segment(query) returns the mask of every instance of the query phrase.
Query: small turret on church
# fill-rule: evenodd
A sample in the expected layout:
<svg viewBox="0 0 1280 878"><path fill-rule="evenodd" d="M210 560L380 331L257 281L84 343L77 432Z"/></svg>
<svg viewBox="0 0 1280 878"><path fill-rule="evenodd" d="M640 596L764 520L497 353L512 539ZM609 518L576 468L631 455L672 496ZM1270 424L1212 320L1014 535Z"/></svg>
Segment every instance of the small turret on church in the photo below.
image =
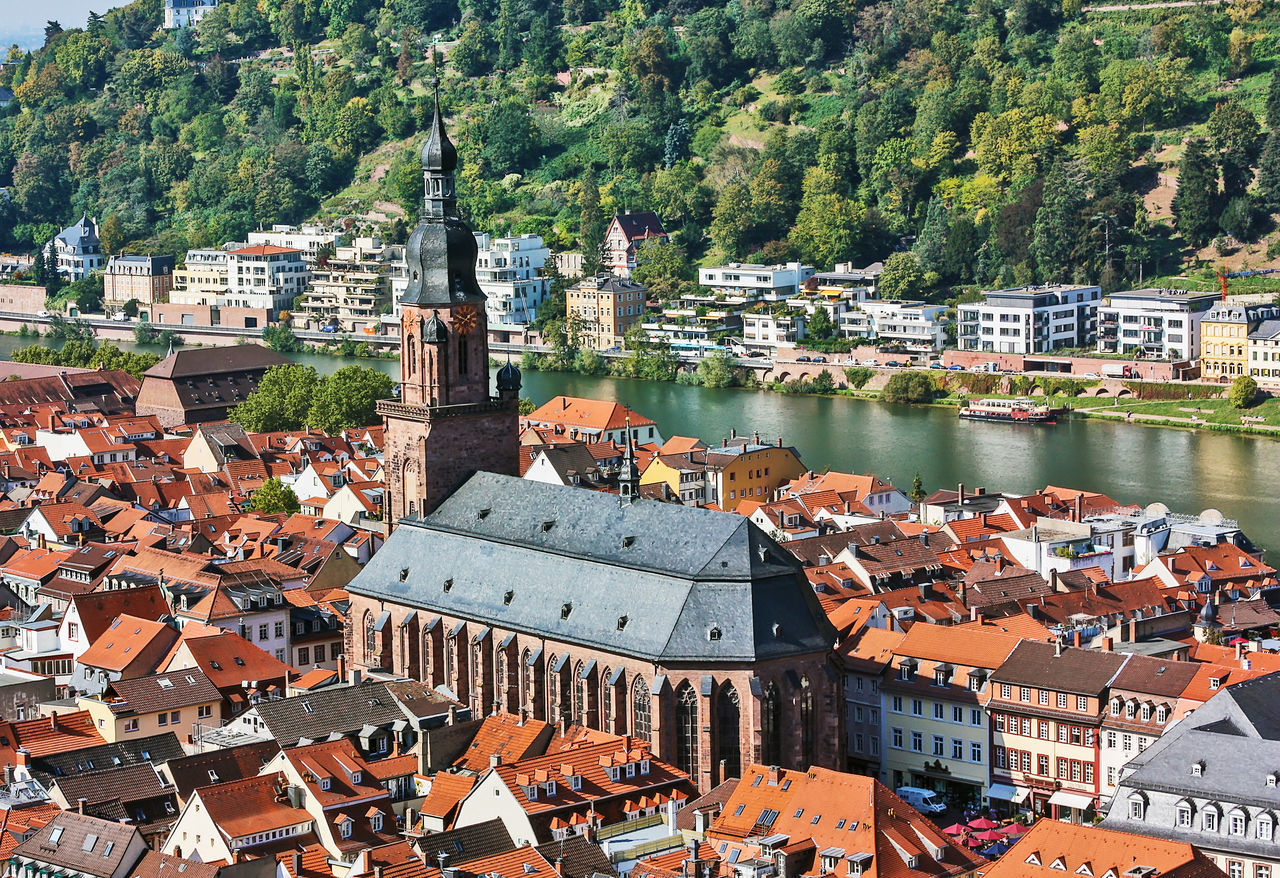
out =
<svg viewBox="0 0 1280 878"><path fill-rule="evenodd" d="M500 372L497 397L490 396L485 297L475 278L477 247L473 233L458 212L455 182L457 154L445 131L437 94L432 124L422 155L424 197L421 217L406 246L409 281L401 300L401 400L379 402L378 410L385 422L387 490L386 509L390 521L429 513L476 470L518 475L517 403L520 389L519 369L509 364Z"/></svg>

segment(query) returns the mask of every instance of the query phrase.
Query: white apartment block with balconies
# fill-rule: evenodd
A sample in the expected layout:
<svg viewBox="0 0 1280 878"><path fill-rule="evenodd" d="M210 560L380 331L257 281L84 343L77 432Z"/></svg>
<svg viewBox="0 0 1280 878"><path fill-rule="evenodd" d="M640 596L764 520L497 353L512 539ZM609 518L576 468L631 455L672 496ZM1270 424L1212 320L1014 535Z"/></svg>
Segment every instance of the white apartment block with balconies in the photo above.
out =
<svg viewBox="0 0 1280 878"><path fill-rule="evenodd" d="M958 347L963 350L1011 354L1039 354L1062 348L1081 348L1094 346L1096 338L1097 309L1101 299L1100 286L1052 285L1001 290L984 292L985 301L960 305L957 337Z"/></svg>
<svg viewBox="0 0 1280 878"><path fill-rule="evenodd" d="M737 297L747 304L760 301L777 302L798 294L807 280L814 275L814 267L795 262L768 266L762 264L730 263L726 265L699 269L698 284L716 296Z"/></svg>
<svg viewBox="0 0 1280 878"><path fill-rule="evenodd" d="M1200 324L1205 314L1219 297L1216 293L1158 289L1142 289L1113 293L1103 299L1098 309L1097 348L1099 353L1130 354L1144 358L1177 361L1198 359L1200 352Z"/></svg>
<svg viewBox="0 0 1280 878"><path fill-rule="evenodd" d="M859 303L839 316L839 332L842 337L875 341L882 344L900 344L911 350L926 351L940 350L945 344L946 306L916 301L888 300L870 300Z"/></svg>
<svg viewBox="0 0 1280 878"><path fill-rule="evenodd" d="M271 245L252 245L227 252L228 291L215 303L221 307L255 309L265 309L271 312L269 319L276 319L280 311L291 309L293 301L304 293L310 278L301 250Z"/></svg>
<svg viewBox="0 0 1280 878"><path fill-rule="evenodd" d="M487 299L485 305L490 329L504 325L523 328L536 319L537 309L547 297L548 285L543 271L552 254L540 236L533 234L495 238L486 233L476 232L477 250L476 278Z"/></svg>

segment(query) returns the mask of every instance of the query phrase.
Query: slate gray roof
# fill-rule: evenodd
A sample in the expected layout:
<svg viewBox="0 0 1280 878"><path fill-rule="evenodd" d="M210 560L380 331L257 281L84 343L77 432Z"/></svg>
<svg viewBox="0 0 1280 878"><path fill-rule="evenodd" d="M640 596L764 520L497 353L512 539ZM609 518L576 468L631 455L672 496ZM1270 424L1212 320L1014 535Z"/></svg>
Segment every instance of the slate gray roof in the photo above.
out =
<svg viewBox="0 0 1280 878"><path fill-rule="evenodd" d="M562 859L561 867L564 878L589 878L593 875L613 876L617 874L610 858L599 845L592 842L580 835L573 834L561 841L553 841L537 846L536 850L553 865L558 859Z"/></svg>
<svg viewBox="0 0 1280 878"><path fill-rule="evenodd" d="M357 687L336 687L278 700L260 702L252 708L281 747L291 747L302 737L316 741L325 740L334 732L349 736L358 732L366 725L385 726L400 721L408 722L408 717L384 682L366 682Z"/></svg>
<svg viewBox="0 0 1280 878"><path fill-rule="evenodd" d="M183 747L174 733L167 732L162 734L88 747L68 752L41 757L33 760L33 773L47 785L52 778L83 771L99 770L116 766L158 764L184 756Z"/></svg>
<svg viewBox="0 0 1280 878"><path fill-rule="evenodd" d="M425 836L412 844L423 853L426 864L435 864L439 853L444 852L448 854L453 865L458 866L470 861L488 857L514 849L516 846L502 820L495 819Z"/></svg>
<svg viewBox="0 0 1280 878"><path fill-rule="evenodd" d="M74 774L56 779L55 784L72 805L83 797L88 805L95 805L115 799L127 803L159 797L175 792L175 788L159 777L153 766L142 764Z"/></svg>
<svg viewBox="0 0 1280 878"><path fill-rule="evenodd" d="M139 851L130 849L130 843L138 834L138 830L132 826L70 812L62 812L15 849L13 855L95 876L110 876L123 866L126 857L137 859ZM97 836L91 849L86 851L88 836ZM56 844L50 841L54 831L62 829ZM103 855L111 843L110 855Z"/></svg>
<svg viewBox="0 0 1280 878"><path fill-rule="evenodd" d="M76 223L64 229L57 235L57 239L70 247L81 249L91 246L97 246L99 242L96 222L83 215Z"/></svg>
<svg viewBox="0 0 1280 878"><path fill-rule="evenodd" d="M827 650L835 635L797 561L746 518L726 513L643 500L625 505L615 496L481 472L476 474L426 519L405 519L348 588L354 593L490 625L656 661L746 661Z"/></svg>
<svg viewBox="0 0 1280 878"><path fill-rule="evenodd" d="M114 716L126 716L138 713L149 713L162 710L166 711L221 701L221 694L212 681L198 667L178 671L118 680L110 684L109 688L120 700L110 702L109 706Z"/></svg>
<svg viewBox="0 0 1280 878"><path fill-rule="evenodd" d="M215 783L225 783L258 775L262 767L281 751L276 741L262 741L230 748L189 755L181 755L164 763L163 772L172 782L184 800L200 787Z"/></svg>

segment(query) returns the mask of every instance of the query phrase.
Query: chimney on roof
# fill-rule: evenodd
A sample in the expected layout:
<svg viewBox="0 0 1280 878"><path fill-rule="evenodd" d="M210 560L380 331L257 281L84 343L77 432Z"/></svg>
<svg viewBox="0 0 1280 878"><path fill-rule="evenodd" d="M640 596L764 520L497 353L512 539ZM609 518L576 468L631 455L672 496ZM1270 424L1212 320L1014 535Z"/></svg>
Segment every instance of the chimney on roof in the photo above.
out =
<svg viewBox="0 0 1280 878"><path fill-rule="evenodd" d="M957 500L958 504L963 505L965 498L965 486L963 482L959 482L957 488Z"/></svg>
<svg viewBox="0 0 1280 878"><path fill-rule="evenodd" d="M490 768L496 768L502 764L502 759L501 754L497 753L490 754Z"/></svg>
<svg viewBox="0 0 1280 878"><path fill-rule="evenodd" d="M1128 623L1127 627L1128 635L1128 641L1135 644L1138 640L1137 629L1137 622L1136 618L1131 618Z"/></svg>
<svg viewBox="0 0 1280 878"><path fill-rule="evenodd" d="M558 856L554 862L554 868L557 875L564 876L564 860L563 856Z"/></svg>
<svg viewBox="0 0 1280 878"><path fill-rule="evenodd" d="M380 864L373 866L373 872L374 878L383 878L383 866Z"/></svg>
<svg viewBox="0 0 1280 878"><path fill-rule="evenodd" d="M297 878L301 873L301 853L296 850L291 853L291 866L293 875Z"/></svg>
<svg viewBox="0 0 1280 878"><path fill-rule="evenodd" d="M1072 646L1078 648L1082 647L1082 634L1080 629L1075 629L1072 633Z"/></svg>
<svg viewBox="0 0 1280 878"><path fill-rule="evenodd" d="M77 812L82 815L86 814L85 813L85 809L87 802L87 797L79 797L77 800Z"/></svg>
<svg viewBox="0 0 1280 878"><path fill-rule="evenodd" d="M55 732L58 731L58 726L57 721L58 715L56 710L51 712L50 719L50 729Z"/></svg>
<svg viewBox="0 0 1280 878"><path fill-rule="evenodd" d="M1055 657L1061 657L1062 655L1063 643L1062 638L1058 637L1054 640L1055 653Z"/></svg>
<svg viewBox="0 0 1280 878"><path fill-rule="evenodd" d="M1068 590L1064 584L1060 580L1058 569L1051 569L1049 579L1050 591L1053 593L1064 593Z"/></svg>
<svg viewBox="0 0 1280 878"><path fill-rule="evenodd" d="M1104 637L1102 640L1101 651L1105 652L1109 652L1113 651L1114 645L1114 640L1110 637Z"/></svg>
<svg viewBox="0 0 1280 878"><path fill-rule="evenodd" d="M736 431L736 427L731 427L731 431L730 436L731 439L736 439L737 437Z"/></svg>
<svg viewBox="0 0 1280 878"><path fill-rule="evenodd" d="M688 840L688 849L683 871L686 878L698 878L699 873L698 842L696 838Z"/></svg>
<svg viewBox="0 0 1280 878"><path fill-rule="evenodd" d="M921 601L926 603L930 598L930 585L927 583L918 584L918 590Z"/></svg>
<svg viewBox="0 0 1280 878"><path fill-rule="evenodd" d="M777 447L782 447L783 443L782 438L780 435L777 439Z"/></svg>

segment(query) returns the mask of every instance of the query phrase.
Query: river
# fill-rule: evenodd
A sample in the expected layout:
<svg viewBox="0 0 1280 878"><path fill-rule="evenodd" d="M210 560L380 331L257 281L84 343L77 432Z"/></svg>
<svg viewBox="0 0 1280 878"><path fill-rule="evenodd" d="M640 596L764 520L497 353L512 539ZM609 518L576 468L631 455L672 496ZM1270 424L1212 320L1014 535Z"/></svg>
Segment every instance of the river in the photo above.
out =
<svg viewBox="0 0 1280 878"><path fill-rule="evenodd" d="M540 404L559 394L618 401L657 421L663 435L695 435L714 445L732 432L759 432L763 441L782 440L798 449L809 468L875 473L907 490L918 471L928 490L957 485L1025 493L1053 484L1103 492L1124 503L1163 502L1176 512L1197 513L1212 506L1240 524L1252 539L1265 546L1280 547L1280 439L1137 425L1098 420L1068 420L1052 428L961 421L951 408L900 406L840 397L791 396L762 391L704 388L664 383L558 373L526 373L523 394ZM325 373L355 362L397 375L399 360L351 360L303 352L292 357ZM28 341L5 335L0 338L0 359Z"/></svg>

